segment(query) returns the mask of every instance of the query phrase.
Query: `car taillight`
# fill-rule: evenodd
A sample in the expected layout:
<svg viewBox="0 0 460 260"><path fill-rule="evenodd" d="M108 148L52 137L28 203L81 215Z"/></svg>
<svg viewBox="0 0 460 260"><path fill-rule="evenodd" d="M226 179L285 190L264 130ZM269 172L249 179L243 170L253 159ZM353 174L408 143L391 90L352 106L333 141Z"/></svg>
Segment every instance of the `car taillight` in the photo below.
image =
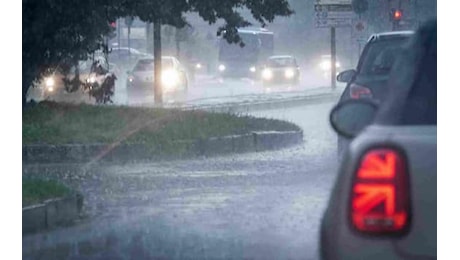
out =
<svg viewBox="0 0 460 260"><path fill-rule="evenodd" d="M350 87L350 96L352 99L367 98L372 98L372 93L370 89L360 85L353 83Z"/></svg>
<svg viewBox="0 0 460 260"><path fill-rule="evenodd" d="M402 233L408 227L410 214L410 198L408 176L405 157L401 153L396 150L388 148L379 148L377 149L372 149L365 153L361 160L354 177L352 188L351 203L350 207L351 213L350 217L353 227L359 231L367 233L384 234Z"/></svg>

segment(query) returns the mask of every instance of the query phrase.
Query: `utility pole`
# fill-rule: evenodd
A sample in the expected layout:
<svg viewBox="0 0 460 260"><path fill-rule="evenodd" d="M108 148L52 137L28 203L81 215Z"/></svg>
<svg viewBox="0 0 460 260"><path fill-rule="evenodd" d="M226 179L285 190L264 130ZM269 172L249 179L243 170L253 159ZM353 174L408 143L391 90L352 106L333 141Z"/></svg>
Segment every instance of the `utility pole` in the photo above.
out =
<svg viewBox="0 0 460 260"><path fill-rule="evenodd" d="M118 48L122 47L121 46L120 40L121 28L121 19L119 18L117 22L117 38Z"/></svg>
<svg viewBox="0 0 460 260"><path fill-rule="evenodd" d="M333 91L336 87L336 44L335 29L337 29L333 26L330 27L331 37L331 87Z"/></svg>
<svg viewBox="0 0 460 260"><path fill-rule="evenodd" d="M147 53L154 55L153 54L153 28L152 23L148 22L147 21L145 29L146 31L146 49Z"/></svg>
<svg viewBox="0 0 460 260"><path fill-rule="evenodd" d="M128 36L127 34L128 42L128 51L129 59L129 63L131 63L131 58L130 41L130 37L131 29L133 22L134 18L131 16L129 16L125 18L125 23L127 27L128 31Z"/></svg>
<svg viewBox="0 0 460 260"><path fill-rule="evenodd" d="M162 96L161 71L161 19L157 18L154 23L154 41L153 39L154 45L154 97L155 105L161 105L162 103Z"/></svg>

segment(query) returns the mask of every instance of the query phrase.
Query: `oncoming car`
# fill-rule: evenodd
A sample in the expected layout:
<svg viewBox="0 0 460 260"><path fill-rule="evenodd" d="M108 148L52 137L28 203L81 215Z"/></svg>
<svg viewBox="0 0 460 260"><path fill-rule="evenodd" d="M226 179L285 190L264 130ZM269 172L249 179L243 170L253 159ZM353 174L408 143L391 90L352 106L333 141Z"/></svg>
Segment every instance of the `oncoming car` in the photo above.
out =
<svg viewBox="0 0 460 260"><path fill-rule="evenodd" d="M346 151L326 210L322 219L320 237L322 259L328 260L339 259L436 259L437 249L437 59L436 22L432 21L422 26L395 64L389 77L387 98L381 103L368 99L351 99L338 104L330 114L331 125L341 135L348 138L356 136Z"/></svg>
<svg viewBox="0 0 460 260"><path fill-rule="evenodd" d="M286 55L280 56L272 56L268 58L261 72L261 77L263 85L266 86L285 83L292 84L298 84L300 79L300 70L296 60L293 56Z"/></svg>
<svg viewBox="0 0 460 260"><path fill-rule="evenodd" d="M128 72L127 86L128 98L129 99L133 97L143 97L146 95L154 95L154 84L155 80L154 75L154 58L144 58L138 60L132 70ZM162 71L161 80L162 90L164 94L182 92L186 92L188 87L188 77L186 71L179 61L175 57L169 56L162 56Z"/></svg>
<svg viewBox="0 0 460 260"><path fill-rule="evenodd" d="M318 64L318 68L320 69L322 75L325 79L329 79L330 78L331 70L331 55L321 55L321 57ZM336 61L336 73L338 76L338 72L337 71L341 68L341 64L337 59Z"/></svg>
<svg viewBox="0 0 460 260"><path fill-rule="evenodd" d="M75 80L76 71L75 67L71 67L67 74L63 74L63 68L65 65L61 64L54 68L50 68L48 73L43 76L37 83L34 88L31 88L29 98L39 100L46 100L44 99L59 101L81 101L87 99L83 85L89 85L97 83L100 85L104 82L106 76L110 73L118 74L118 69L114 64L106 62L106 59L101 56L98 56L93 59L89 59L78 63L79 80L81 84L71 84L72 86L68 85L68 87L77 89L73 89L66 90L65 80L71 82ZM98 64L98 67L102 69L105 73L96 73L93 70L94 64Z"/></svg>

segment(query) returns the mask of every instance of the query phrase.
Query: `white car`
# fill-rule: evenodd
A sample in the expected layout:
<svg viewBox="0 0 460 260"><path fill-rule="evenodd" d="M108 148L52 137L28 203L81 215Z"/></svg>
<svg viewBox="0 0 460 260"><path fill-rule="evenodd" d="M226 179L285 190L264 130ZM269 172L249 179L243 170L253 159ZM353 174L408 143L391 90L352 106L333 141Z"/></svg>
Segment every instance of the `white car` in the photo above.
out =
<svg viewBox="0 0 460 260"><path fill-rule="evenodd" d="M135 97L133 96L141 97L154 94L154 58L142 58L144 59L139 59L134 67L128 74L127 84L128 98ZM177 58L170 56L162 56L162 69L161 82L163 93L165 94L169 93L186 92L188 88L188 77L186 71Z"/></svg>
<svg viewBox="0 0 460 260"><path fill-rule="evenodd" d="M356 136L345 152L329 202L321 223L320 242L322 259L436 259L437 251L437 89L437 43L436 22L432 21L423 26L411 40L411 44L393 67L388 84L388 96L382 103L378 104L369 99L348 100L339 104L331 111L330 120L333 127L340 135L350 138Z"/></svg>

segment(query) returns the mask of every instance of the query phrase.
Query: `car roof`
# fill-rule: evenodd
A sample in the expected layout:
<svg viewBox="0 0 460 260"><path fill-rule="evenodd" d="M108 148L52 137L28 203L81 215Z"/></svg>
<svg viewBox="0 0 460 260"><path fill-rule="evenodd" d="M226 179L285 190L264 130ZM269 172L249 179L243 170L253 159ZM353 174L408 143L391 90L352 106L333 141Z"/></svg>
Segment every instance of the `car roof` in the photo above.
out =
<svg viewBox="0 0 460 260"><path fill-rule="evenodd" d="M369 37L368 42L375 41L392 39L397 38L407 38L411 37L414 33L414 31L408 31L399 31L385 32L373 34Z"/></svg>

